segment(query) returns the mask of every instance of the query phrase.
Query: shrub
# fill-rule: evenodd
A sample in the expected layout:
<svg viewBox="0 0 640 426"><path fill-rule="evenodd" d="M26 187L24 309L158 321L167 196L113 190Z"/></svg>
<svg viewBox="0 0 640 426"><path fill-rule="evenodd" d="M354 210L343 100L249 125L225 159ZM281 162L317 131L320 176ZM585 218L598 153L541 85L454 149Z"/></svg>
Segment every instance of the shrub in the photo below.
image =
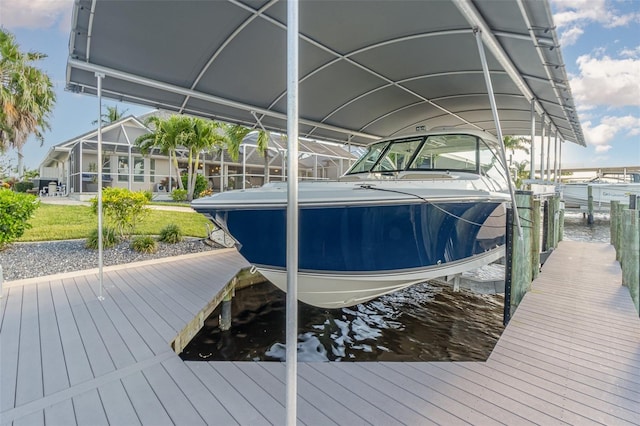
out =
<svg viewBox="0 0 640 426"><path fill-rule="evenodd" d="M14 190L17 192L25 193L29 190L33 189L33 183L29 181L23 181L19 182L14 183Z"/></svg>
<svg viewBox="0 0 640 426"><path fill-rule="evenodd" d="M5 189L0 189L0 250L23 235L26 229L32 227L28 222L39 205L39 202L34 195L20 193Z"/></svg>
<svg viewBox="0 0 640 426"><path fill-rule="evenodd" d="M147 200L148 202L152 201L153 197L153 192L149 190L143 190L145 191L140 191L144 196Z"/></svg>
<svg viewBox="0 0 640 426"><path fill-rule="evenodd" d="M159 241L173 244L177 243L181 241L183 237L182 232L177 224L172 223L164 227L160 232Z"/></svg>
<svg viewBox="0 0 640 426"><path fill-rule="evenodd" d="M173 200L178 202L187 200L187 190L181 189L176 189L171 192L171 197Z"/></svg>
<svg viewBox="0 0 640 426"><path fill-rule="evenodd" d="M114 228L108 227L103 227L103 248L111 248L115 246L120 242L120 238L118 234ZM98 250L99 246L99 238L98 240L99 233L96 227L91 233L87 239L85 246L90 249Z"/></svg>
<svg viewBox="0 0 640 426"><path fill-rule="evenodd" d="M142 192L134 192L124 188L113 187L103 189L103 212L110 225L114 227L120 237L125 237L132 234L137 224L148 212L147 208L148 200ZM97 197L91 200L93 213L97 214L98 204Z"/></svg>
<svg viewBox="0 0 640 426"><path fill-rule="evenodd" d="M197 174L196 176L196 180L193 193L193 198L195 199L199 197L202 191L206 190L208 185L207 181L203 175ZM187 189L187 181L188 175L182 175L183 186Z"/></svg>
<svg viewBox="0 0 640 426"><path fill-rule="evenodd" d="M157 252L158 247L156 240L149 236L137 236L132 239L131 245L131 249L138 252L143 253L148 253L148 254Z"/></svg>

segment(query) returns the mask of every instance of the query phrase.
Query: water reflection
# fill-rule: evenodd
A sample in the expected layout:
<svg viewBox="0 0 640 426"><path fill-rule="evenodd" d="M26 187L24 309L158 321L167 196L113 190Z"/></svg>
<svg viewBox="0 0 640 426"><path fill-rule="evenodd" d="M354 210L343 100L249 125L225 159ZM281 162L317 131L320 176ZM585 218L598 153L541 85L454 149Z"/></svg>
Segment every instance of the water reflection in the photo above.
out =
<svg viewBox="0 0 640 426"><path fill-rule="evenodd" d="M450 287L433 284L423 284L352 307L332 310L319 308L300 303L299 318L298 356L300 361L419 361L442 360L486 360L502 331L503 296L499 295L482 296L463 291L454 293ZM184 350L180 357L186 360L262 360L281 361L285 359L285 294L268 282L237 291L232 308L233 321L231 331L221 332L218 327L219 308L206 320L205 326Z"/></svg>

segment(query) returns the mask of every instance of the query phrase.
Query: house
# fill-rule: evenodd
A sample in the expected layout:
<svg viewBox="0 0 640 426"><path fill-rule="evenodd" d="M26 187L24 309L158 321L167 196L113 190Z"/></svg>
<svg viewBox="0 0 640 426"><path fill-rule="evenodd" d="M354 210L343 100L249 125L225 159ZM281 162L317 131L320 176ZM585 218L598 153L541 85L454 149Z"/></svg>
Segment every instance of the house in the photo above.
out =
<svg viewBox="0 0 640 426"><path fill-rule="evenodd" d="M169 157L154 148L144 156L135 145L135 139L151 131L144 124L146 116L139 117L129 116L102 126L102 167L103 187L123 187L134 191L143 190L152 191L159 199L169 192L169 181L176 182L176 170L170 166ZM204 175L213 191L260 186L266 181L286 180L286 139L281 135L273 133L265 157L257 152L256 133L250 133L241 144L239 160L233 161L226 152L219 150L201 153L198 173ZM89 199L97 194L98 166L98 128L87 133L53 146L40 164L40 190L44 191L50 181L56 182L64 194L79 199ZM299 146L299 174L301 179L334 179L344 173L356 158L347 147L333 143L322 142L301 138ZM179 149L176 154L181 173L187 171L187 151ZM168 114L164 112L155 112L151 114Z"/></svg>

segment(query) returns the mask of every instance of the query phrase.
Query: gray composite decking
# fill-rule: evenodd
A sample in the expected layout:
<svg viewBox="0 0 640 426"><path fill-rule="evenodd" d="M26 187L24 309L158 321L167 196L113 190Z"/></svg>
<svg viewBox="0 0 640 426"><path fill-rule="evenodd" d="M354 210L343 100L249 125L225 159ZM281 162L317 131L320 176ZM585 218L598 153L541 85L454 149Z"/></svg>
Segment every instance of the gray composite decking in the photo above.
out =
<svg viewBox="0 0 640 426"><path fill-rule="evenodd" d="M105 301L97 300L97 274L93 271L4 283L0 331L0 423L18 425L180 424L184 425L285 424L285 364L274 362L183 362L168 346L176 335L226 284L246 262L233 250L222 250L170 260L105 268ZM621 286L621 274L612 247L607 244L562 242L547 262L486 362L438 362L300 363L298 369L298 423L310 425L403 424L509 424L640 424L640 320L626 288Z"/></svg>

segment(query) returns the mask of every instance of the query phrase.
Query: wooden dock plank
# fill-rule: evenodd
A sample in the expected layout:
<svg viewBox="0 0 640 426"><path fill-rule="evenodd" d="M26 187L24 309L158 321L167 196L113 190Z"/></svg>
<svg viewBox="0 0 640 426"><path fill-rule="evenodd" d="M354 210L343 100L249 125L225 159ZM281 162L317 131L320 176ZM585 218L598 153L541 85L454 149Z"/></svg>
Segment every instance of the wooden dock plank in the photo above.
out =
<svg viewBox="0 0 640 426"><path fill-rule="evenodd" d="M37 288L35 285L24 288L22 307L22 314L20 330L20 338L16 392L16 406L18 406L43 397L42 365L40 339L38 311Z"/></svg>
<svg viewBox="0 0 640 426"><path fill-rule="evenodd" d="M44 418L44 414L43 410L39 410L39 411L32 413L28 415L15 420L13 423L13 426L34 426L45 425Z"/></svg>
<svg viewBox="0 0 640 426"><path fill-rule="evenodd" d="M43 381L44 395L47 395L69 387L69 382L62 344L60 337L53 299L51 292L50 284L46 282L37 285L38 295L39 323Z"/></svg>
<svg viewBox="0 0 640 426"><path fill-rule="evenodd" d="M640 406L627 399L614 398L600 389L596 390L592 388L583 386L580 390L576 390L575 381L566 373L562 375L550 374L539 368L528 369L520 364L516 368L508 363L495 361L490 363L490 368L506 375L514 377L563 396L577 410L593 419L600 419L606 423L617 423L621 420L632 422L640 418ZM587 406L586 410L582 410L582 405Z"/></svg>
<svg viewBox="0 0 640 426"><path fill-rule="evenodd" d="M391 416L371 402L322 374L319 371L309 367L309 364L301 364L298 370L301 377L319 390L325 392L328 396L346 407L364 420L367 424L379 424L384 425L398 423L398 419Z"/></svg>
<svg viewBox="0 0 640 426"><path fill-rule="evenodd" d="M175 334L175 330L166 320L166 312L163 316L157 312L136 292L131 288L129 283L120 275L121 270L109 275L109 279L114 283L114 288L109 289L109 293L114 300L125 314L132 324L136 324L136 328L141 332L148 344L155 353L162 351L166 344Z"/></svg>
<svg viewBox="0 0 640 426"><path fill-rule="evenodd" d="M323 412L333 421L340 424L366 424L366 421L351 409L353 407L347 407L331 395L331 389L322 390L315 386L311 381L306 379L304 376L299 374L297 382L298 386L298 397L304 399L318 410ZM270 363L274 365L269 365L274 373L284 378L286 374L286 364L282 363ZM283 410L283 416L286 415ZM318 423L312 422L312 425Z"/></svg>
<svg viewBox="0 0 640 426"><path fill-rule="evenodd" d="M426 385L437 390L443 394L480 413L479 415L472 412L469 417L474 422L480 421L483 424L500 423L504 424L523 423L528 423L520 416L488 401L473 393L468 391L462 387L453 386L441 377L440 370L432 369L431 371L419 368L421 363L414 364L414 363L385 363L386 366L400 374L400 380L406 380L405 377ZM486 415L490 420L484 420Z"/></svg>
<svg viewBox="0 0 640 426"><path fill-rule="evenodd" d="M280 375L276 372L269 371L270 369L265 367L272 363L244 362L238 362L234 364L251 378L264 389L271 393L274 398L282 403L282 401L286 401L286 392L285 377ZM306 399L300 397L297 399L298 417L299 421L306 425L320 424L325 425L337 424L328 417L322 412L309 403Z"/></svg>
<svg viewBox="0 0 640 426"><path fill-rule="evenodd" d="M124 387L120 380L113 380L99 387L98 392L109 424L114 425L132 425L141 424L139 419Z"/></svg>
<svg viewBox="0 0 640 426"><path fill-rule="evenodd" d="M142 372L152 389L175 424L206 425L205 421L199 414L195 408L180 390L169 374L164 369L161 364L155 364L143 370Z"/></svg>
<svg viewBox="0 0 640 426"><path fill-rule="evenodd" d="M401 384L402 388L424 400L436 403L440 407L460 418L465 422L474 422L485 425L495 424L499 424L500 422L471 407L461 394L457 394L452 396L446 394L441 387L431 384L432 380L425 381L417 380L416 375L397 373L404 368L399 363L394 371L391 367L392 363L367 363L362 366L374 374L391 381L396 381Z"/></svg>
<svg viewBox="0 0 640 426"><path fill-rule="evenodd" d="M531 423L548 425L565 424L558 419L549 415L544 412L524 403L520 400L509 393L502 393L500 389L496 389L490 386L489 383L480 381L476 382L466 377L463 371L448 368L449 363L432 362L430 363L415 363L411 366L435 376L453 386L471 393L484 400L511 412L514 416L519 416L523 419L518 419L506 424L526 424Z"/></svg>
<svg viewBox="0 0 640 426"><path fill-rule="evenodd" d="M173 357L162 363L162 365L180 389L187 397L196 410L202 418L209 422L214 419L221 424L228 425L237 424L237 423L222 404L218 400L202 383L198 377L190 370L180 358Z"/></svg>
<svg viewBox="0 0 640 426"><path fill-rule="evenodd" d="M62 281L59 280L50 282L50 286L53 300L56 312L56 320L65 359L67 373L70 386L78 384L93 378L93 374L89 360L70 306Z"/></svg>
<svg viewBox="0 0 640 426"><path fill-rule="evenodd" d="M7 289L7 295L3 297L3 301L7 306L5 313L5 319L0 330L1 343L0 346L0 369L2 378L0 381L0 406L2 411L15 407L16 384L17 380L19 351L21 316L23 293L23 287Z"/></svg>
<svg viewBox="0 0 640 426"><path fill-rule="evenodd" d="M335 368L329 363L307 363L306 367L316 369L319 373L332 380L338 385L360 396L370 403L376 406L395 419L395 423L408 424L408 425L417 424L425 425L428 424L436 424L414 410L410 407L391 400L377 389L353 376L347 375Z"/></svg>
<svg viewBox="0 0 640 426"><path fill-rule="evenodd" d="M48 407L44 409L44 420L46 425L72 425L78 423L76 418L72 400L68 399Z"/></svg>
<svg viewBox="0 0 640 426"><path fill-rule="evenodd" d="M147 425L155 425L159 426L166 425L173 425L173 422L147 381L141 372L136 372L122 379L122 383L141 423Z"/></svg>
<svg viewBox="0 0 640 426"><path fill-rule="evenodd" d="M640 400L640 393L622 386L612 377L606 374L598 375L588 375L583 371L575 370L566 359L553 359L549 360L524 356L516 352L512 352L504 348L492 354L492 362L501 363L531 372L537 373L561 384L566 380L566 385L574 390L605 399L612 399L613 403L625 407L638 407L636 402ZM567 380L563 378L569 369L571 374Z"/></svg>
<svg viewBox="0 0 640 426"><path fill-rule="evenodd" d="M101 400L97 390L93 389L73 397L73 403L76 419L78 425L90 425L94 426L107 425L109 424L103 408Z"/></svg>
<svg viewBox="0 0 640 426"><path fill-rule="evenodd" d="M87 357L91 366L93 376L97 377L115 370L116 368L107 348L100 335L99 331L94 323L90 313L81 296L74 280L65 280L63 285L70 303L75 323L80 334Z"/></svg>
<svg viewBox="0 0 640 426"><path fill-rule="evenodd" d="M266 425L271 423L240 393L232 386L207 362L186 362L186 364L208 389L221 403L229 412L237 423L245 425Z"/></svg>
<svg viewBox="0 0 640 426"><path fill-rule="evenodd" d="M98 300L89 287L89 283L85 277L77 277L75 280L78 291L83 299L87 310L103 343L107 350L111 360L117 369L133 364L136 360L130 349L125 342L121 334L112 321L113 315L113 311L110 315L106 313L102 301Z"/></svg>
<svg viewBox="0 0 640 426"><path fill-rule="evenodd" d="M382 393L396 403L404 405L416 411L421 415L433 422L438 424L459 425L465 424L464 420L442 407L437 400L430 399L428 395L424 395L418 397L410 391L406 390L402 385L395 380L390 381L372 372L366 367L366 363L356 363L350 364L344 363L336 363L335 368L339 370L342 374L347 374L351 376L356 377Z"/></svg>

